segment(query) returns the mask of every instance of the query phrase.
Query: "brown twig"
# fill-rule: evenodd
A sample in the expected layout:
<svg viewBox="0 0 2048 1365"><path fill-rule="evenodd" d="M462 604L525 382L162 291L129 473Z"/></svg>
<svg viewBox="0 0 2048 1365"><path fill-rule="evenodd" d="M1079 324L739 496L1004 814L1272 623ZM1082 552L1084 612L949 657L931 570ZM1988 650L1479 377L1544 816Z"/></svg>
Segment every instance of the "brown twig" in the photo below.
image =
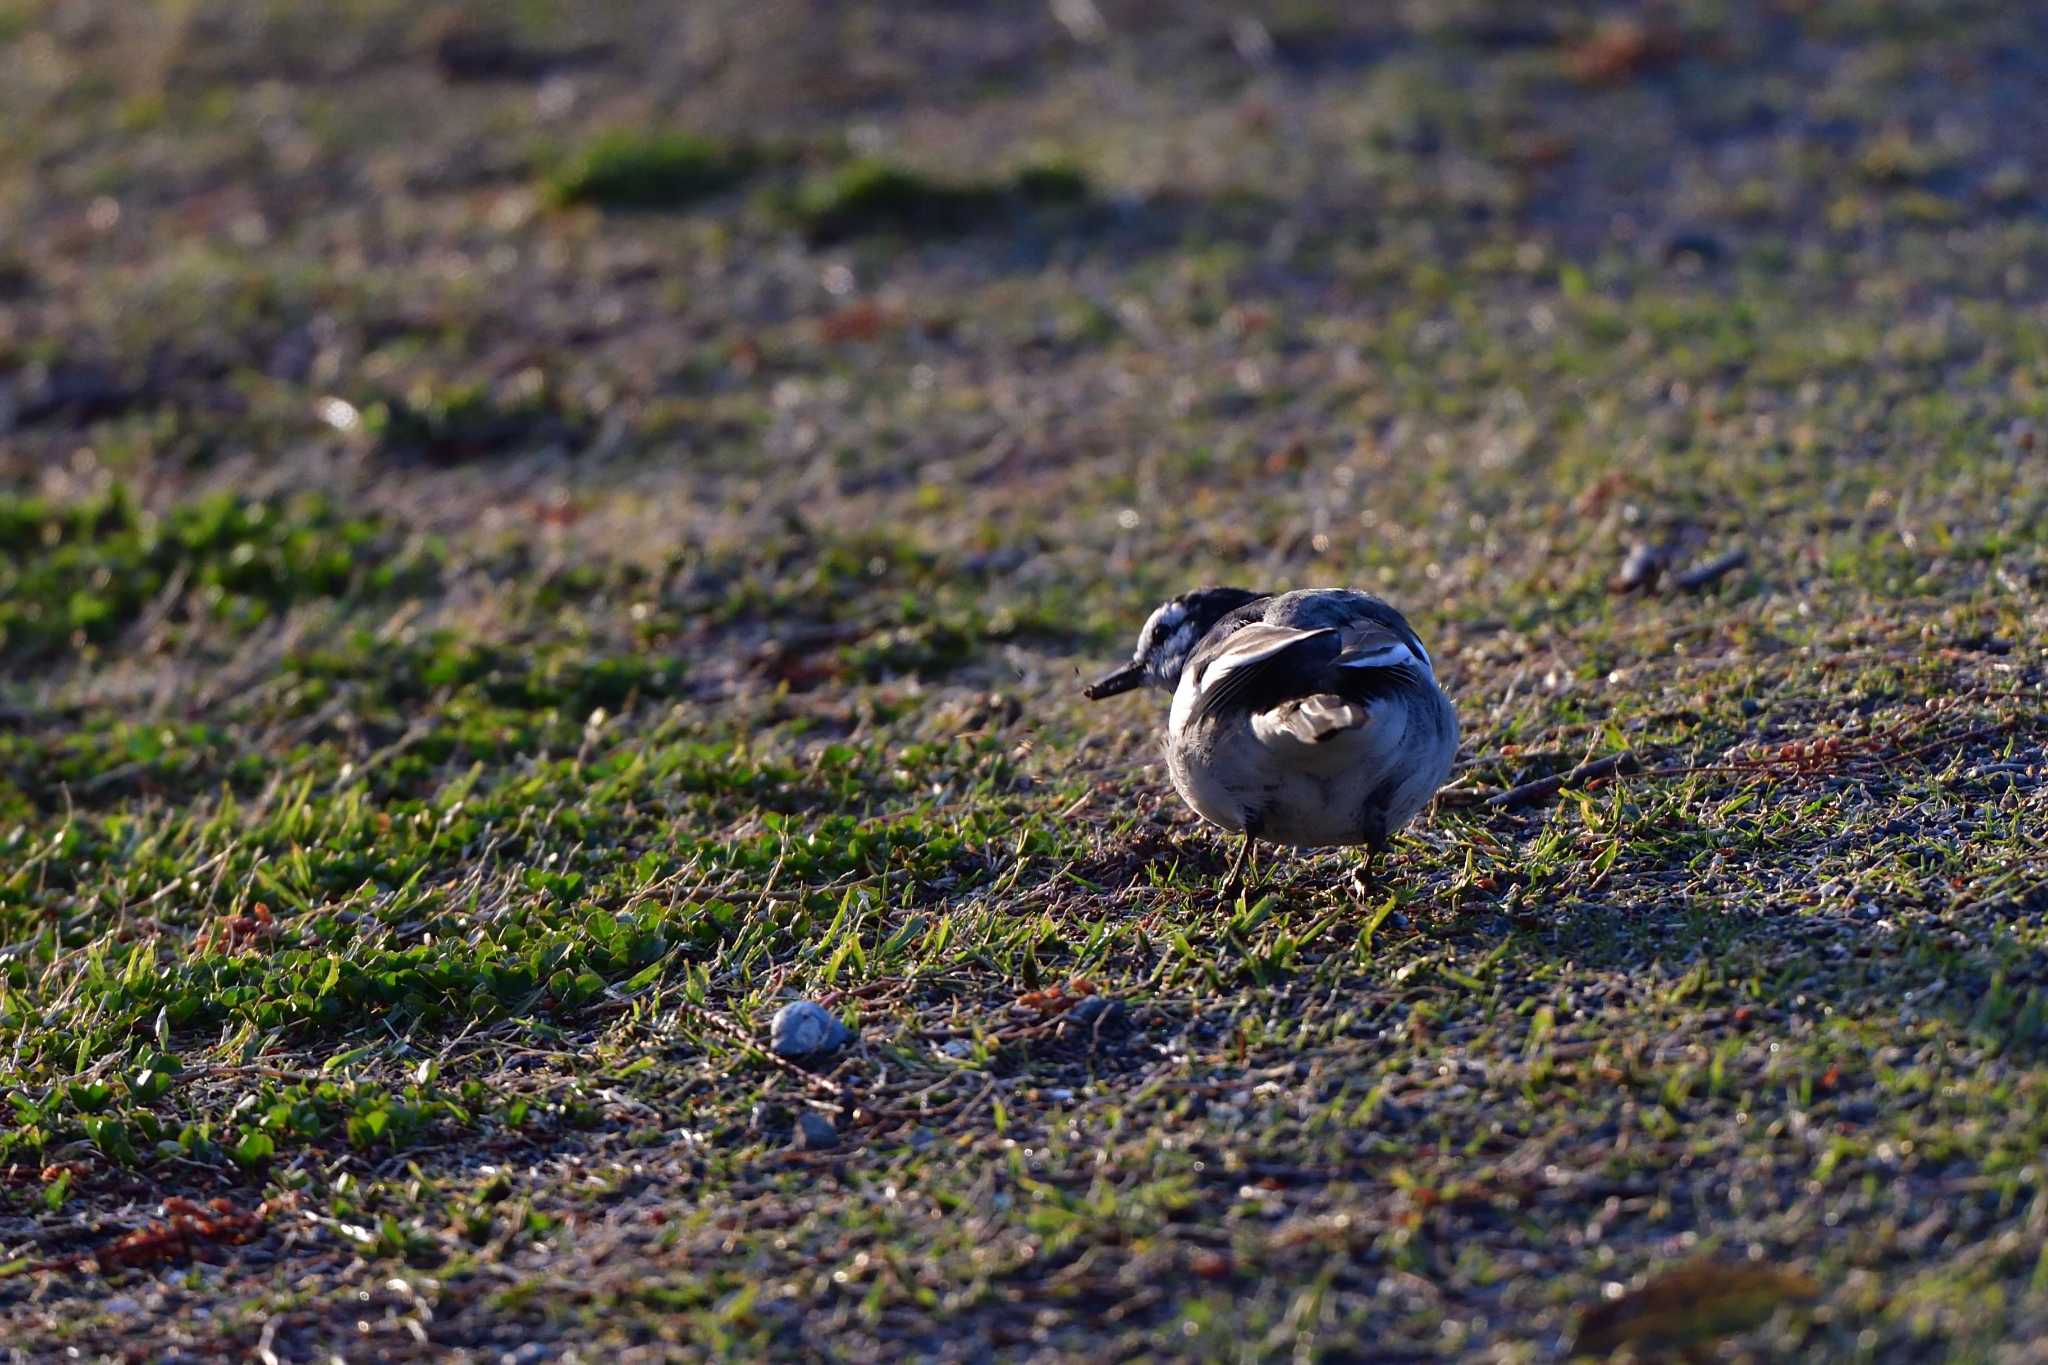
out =
<svg viewBox="0 0 2048 1365"><path fill-rule="evenodd" d="M1676 589L1684 591L1697 591L1710 585L1722 577L1745 564L1748 559L1748 550L1736 549L1674 576L1671 582Z"/></svg>
<svg viewBox="0 0 2048 1365"><path fill-rule="evenodd" d="M1450 787L1437 794L1439 803L1454 806L1483 804L1498 809L1516 809L1548 799L1567 785L1583 782L1591 789L1623 779L1663 779L1708 774L1747 775L1813 773L1855 762L1880 762L1916 758L1932 752L1982 740L2009 731L2021 722L2018 716L1889 751L1886 746L1909 737L1916 720L1910 716L1862 736L1833 736L1778 745L1762 752L1732 755L1721 762L1642 768L1630 750L1586 763L1573 769L1498 792L1472 787ZM2040 692L1970 687L1969 694L2035 700Z"/></svg>
<svg viewBox="0 0 2048 1365"><path fill-rule="evenodd" d="M1632 751L1623 752L1581 764L1567 772L1534 780L1484 798L1486 805L1498 809L1517 809L1546 800L1568 785L1626 773L1633 770L1638 761Z"/></svg>

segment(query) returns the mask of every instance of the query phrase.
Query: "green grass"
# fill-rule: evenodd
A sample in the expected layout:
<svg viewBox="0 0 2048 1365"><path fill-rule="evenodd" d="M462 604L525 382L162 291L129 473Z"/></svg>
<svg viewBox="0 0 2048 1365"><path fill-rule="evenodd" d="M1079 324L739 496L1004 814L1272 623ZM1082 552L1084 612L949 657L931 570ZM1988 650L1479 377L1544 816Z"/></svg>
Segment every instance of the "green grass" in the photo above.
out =
<svg viewBox="0 0 2048 1365"><path fill-rule="evenodd" d="M1567 6L1285 4L1251 33L1241 7L1106 8L1103 35L1030 5L960 19L784 4L517 8L518 68L440 84L432 30L396 0L358 0L342 15L236 0L194 17L0 4L0 328L0 1319L24 1356L607 1358L1558 1358L1620 1346L1740 1359L1988 1359L2048 1331L2042 1145L2048 1134L2048 852L2044 854L2048 232L2029 210L2048 165L2010 113L2033 96L2031 16L1994 4L1681 5L1583 81L1589 23ZM1157 761L1163 698L1081 699L1160 598L1199 582L1364 585L1406 609L1439 662L1466 734L1453 787L1358 895L1350 853L1276 854L1242 900L1218 896L1232 849L1181 806ZM767 1055L770 1019L796 997L821 1001L857 1041L802 1066ZM1640 771L1507 809L1484 798L1626 748ZM1670 561L1663 581L1614 590L1638 545ZM1747 562L1696 591L1674 576L1739 547ZM580 148L537 181L531 148Z"/></svg>
<svg viewBox="0 0 2048 1365"><path fill-rule="evenodd" d="M1084 174L1063 162L1029 165L1004 182L942 180L875 158L860 159L799 186L788 199L785 213L815 245L828 245L864 236L888 234L910 237L940 237L975 231L1035 207L1084 203L1090 191Z"/></svg>
<svg viewBox="0 0 2048 1365"><path fill-rule="evenodd" d="M557 207L584 204L619 210L658 210L682 208L726 191L743 182L757 160L750 152L720 145L705 138L679 133L645 134L621 130L600 136L567 160L545 180L543 196Z"/></svg>

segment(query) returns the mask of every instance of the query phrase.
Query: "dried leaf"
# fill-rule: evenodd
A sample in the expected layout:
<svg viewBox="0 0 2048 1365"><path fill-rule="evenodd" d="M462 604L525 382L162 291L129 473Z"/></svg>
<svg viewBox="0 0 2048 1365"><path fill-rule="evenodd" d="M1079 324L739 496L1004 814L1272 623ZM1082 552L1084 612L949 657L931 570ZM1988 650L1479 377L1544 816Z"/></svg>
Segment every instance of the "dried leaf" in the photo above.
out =
<svg viewBox="0 0 2048 1365"><path fill-rule="evenodd" d="M200 933L197 944L202 950L214 950L231 953L269 943L279 935L279 928L266 905L257 902L248 914L238 914L217 920Z"/></svg>
<svg viewBox="0 0 2048 1365"><path fill-rule="evenodd" d="M121 1267L149 1267L170 1260L200 1256L209 1245L239 1245L253 1239L282 1204L268 1200L253 1211L240 1211L226 1198L217 1198L203 1204L177 1196L166 1199L159 1210L163 1219L133 1230L97 1250L50 1259L35 1267L43 1271L92 1269L101 1272Z"/></svg>
<svg viewBox="0 0 2048 1365"><path fill-rule="evenodd" d="M902 318L871 300L862 300L821 319L818 324L821 340L833 344L874 341L884 333L901 325Z"/></svg>
<svg viewBox="0 0 2048 1365"><path fill-rule="evenodd" d="M1063 984L1056 984L1040 990L1027 991L1017 998L1016 1005L1049 1015L1064 1012L1081 999L1097 993L1098 987L1086 978L1075 978Z"/></svg>
<svg viewBox="0 0 2048 1365"><path fill-rule="evenodd" d="M1617 84L1674 61L1683 53L1681 34L1668 27L1648 25L1632 18L1618 18L1601 24L1583 41L1566 52L1566 66L1574 78L1584 84Z"/></svg>
<svg viewBox="0 0 2048 1365"><path fill-rule="evenodd" d="M1587 1308L1579 1321L1573 1348L1580 1353L1605 1353L1627 1346L1669 1349L1705 1339L1742 1332L1765 1322L1781 1304L1816 1297L1819 1287L1805 1275L1775 1266L1700 1262L1656 1276L1640 1288Z"/></svg>

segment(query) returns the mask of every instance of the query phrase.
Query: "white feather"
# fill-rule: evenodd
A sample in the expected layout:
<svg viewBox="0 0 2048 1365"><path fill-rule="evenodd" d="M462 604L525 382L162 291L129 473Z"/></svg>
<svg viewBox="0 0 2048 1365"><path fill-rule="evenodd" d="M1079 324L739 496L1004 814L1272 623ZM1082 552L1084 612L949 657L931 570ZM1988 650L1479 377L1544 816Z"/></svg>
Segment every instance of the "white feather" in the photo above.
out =
<svg viewBox="0 0 2048 1365"><path fill-rule="evenodd" d="M1335 662L1339 668L1380 668L1407 665L1418 665L1426 672L1431 672L1427 657L1419 658L1405 643L1395 641L1373 650L1342 656Z"/></svg>
<svg viewBox="0 0 2048 1365"><path fill-rule="evenodd" d="M1270 747L1291 744L1313 746L1328 743L1346 731L1358 729L1369 723L1371 716L1368 708L1332 695L1322 694L1298 699L1253 716L1251 723L1255 735Z"/></svg>

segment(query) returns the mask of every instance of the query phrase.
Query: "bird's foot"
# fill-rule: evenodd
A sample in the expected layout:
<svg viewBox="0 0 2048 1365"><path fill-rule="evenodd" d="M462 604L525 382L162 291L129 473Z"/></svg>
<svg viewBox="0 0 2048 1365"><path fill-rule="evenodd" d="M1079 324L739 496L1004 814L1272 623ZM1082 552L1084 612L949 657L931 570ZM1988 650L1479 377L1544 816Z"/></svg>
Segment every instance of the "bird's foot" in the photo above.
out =
<svg viewBox="0 0 2048 1365"><path fill-rule="evenodd" d="M1370 902L1378 899L1386 893L1377 872L1377 853L1368 853L1362 865L1354 868L1349 879L1349 888L1352 894L1362 902Z"/></svg>
<svg viewBox="0 0 2048 1365"><path fill-rule="evenodd" d="M1256 874L1253 838L1246 836L1240 845L1222 888L1223 897L1226 903L1241 900L1251 888Z"/></svg>

